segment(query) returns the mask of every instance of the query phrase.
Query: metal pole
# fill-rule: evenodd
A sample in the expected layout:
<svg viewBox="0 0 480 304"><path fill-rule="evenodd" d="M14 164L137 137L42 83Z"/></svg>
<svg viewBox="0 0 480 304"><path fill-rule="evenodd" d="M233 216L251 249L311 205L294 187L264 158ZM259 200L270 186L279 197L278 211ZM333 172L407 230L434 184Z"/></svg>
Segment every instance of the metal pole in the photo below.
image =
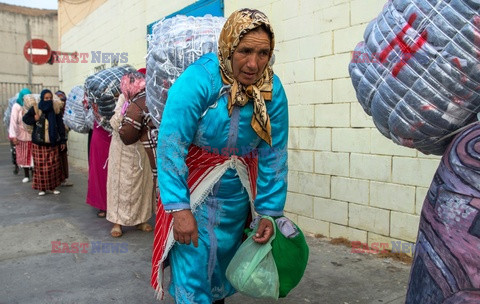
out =
<svg viewBox="0 0 480 304"><path fill-rule="evenodd" d="M28 62L28 85L31 90L32 88L32 72L33 74L32 67L32 63L30 62ZM30 19L27 19L26 28L27 37L27 41L31 41L31 36ZM32 57L33 56L32 52L30 52L30 56Z"/></svg>

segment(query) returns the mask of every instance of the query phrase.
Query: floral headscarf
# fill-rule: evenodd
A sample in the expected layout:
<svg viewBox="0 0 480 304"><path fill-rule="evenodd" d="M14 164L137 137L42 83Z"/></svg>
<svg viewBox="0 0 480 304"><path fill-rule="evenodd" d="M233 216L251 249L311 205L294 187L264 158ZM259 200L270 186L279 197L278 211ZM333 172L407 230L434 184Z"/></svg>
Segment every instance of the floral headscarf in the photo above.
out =
<svg viewBox="0 0 480 304"><path fill-rule="evenodd" d="M254 111L251 122L252 127L258 135L261 138L271 145L272 143L270 120L265 104L265 100L269 101L272 99L273 73L271 66L267 64L262 77L255 83L246 87L236 80L233 75L233 69L232 62L233 54L241 39L249 32L257 28L262 26L270 32L270 49L269 60L272 56L274 47L274 33L269 21L265 14L257 10L249 9L241 9L231 14L227 20L220 34L218 46L219 51L218 54L223 84L231 84L231 92L228 98L228 109L230 116L234 105L243 106L247 103L249 99L253 99Z"/></svg>

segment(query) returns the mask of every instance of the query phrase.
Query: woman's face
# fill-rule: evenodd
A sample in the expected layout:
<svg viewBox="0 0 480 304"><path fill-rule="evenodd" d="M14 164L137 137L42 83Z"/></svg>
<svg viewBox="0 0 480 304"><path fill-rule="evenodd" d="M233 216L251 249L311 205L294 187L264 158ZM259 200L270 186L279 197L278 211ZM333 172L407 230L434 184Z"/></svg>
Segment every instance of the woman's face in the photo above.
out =
<svg viewBox="0 0 480 304"><path fill-rule="evenodd" d="M270 47L270 38L268 33L261 29L257 30L251 31L242 38L239 43L233 54L232 63L233 75L236 80L246 86L254 84L259 79L260 79L269 61Z"/></svg>
<svg viewBox="0 0 480 304"><path fill-rule="evenodd" d="M52 101L53 96L52 95L51 93L46 93L44 96L44 101Z"/></svg>

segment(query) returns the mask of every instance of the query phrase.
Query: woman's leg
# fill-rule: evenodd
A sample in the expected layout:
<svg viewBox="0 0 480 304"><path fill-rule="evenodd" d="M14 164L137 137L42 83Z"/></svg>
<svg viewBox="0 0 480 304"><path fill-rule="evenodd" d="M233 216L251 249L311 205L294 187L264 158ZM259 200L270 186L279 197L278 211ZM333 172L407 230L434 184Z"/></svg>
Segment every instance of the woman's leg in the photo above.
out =
<svg viewBox="0 0 480 304"><path fill-rule="evenodd" d="M16 149L14 144L10 141L10 147L12 159L13 165L14 163L14 168L13 172L16 176L18 174L19 170L18 163L17 165L16 158Z"/></svg>
<svg viewBox="0 0 480 304"><path fill-rule="evenodd" d="M29 169L30 168L26 167L22 169L24 169L24 174L25 176L22 181L24 183L26 183L30 181L30 174Z"/></svg>
<svg viewBox="0 0 480 304"><path fill-rule="evenodd" d="M111 236L114 237L120 237L122 236L122 232L121 225L115 223L112 228L111 231Z"/></svg>

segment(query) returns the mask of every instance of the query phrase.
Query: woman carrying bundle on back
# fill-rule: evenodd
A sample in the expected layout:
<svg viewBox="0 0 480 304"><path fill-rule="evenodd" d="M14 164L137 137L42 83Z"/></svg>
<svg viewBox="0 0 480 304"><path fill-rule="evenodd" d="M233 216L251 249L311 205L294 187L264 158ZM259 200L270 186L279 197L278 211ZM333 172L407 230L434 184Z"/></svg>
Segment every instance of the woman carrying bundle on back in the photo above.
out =
<svg viewBox="0 0 480 304"><path fill-rule="evenodd" d="M226 22L220 35L218 56L213 53L206 54L187 68L170 88L158 135L157 158L158 180L161 200L156 220L153 259L152 284L159 296L163 296L162 275L164 263L168 256L171 269L171 282L169 291L177 303L224 303L224 299L236 292L226 278L225 271L240 244L251 204L259 215L278 216L283 214L287 188L288 107L286 95L280 80L274 73L269 63L274 47L274 34L268 18L259 10L243 9L233 13ZM253 239L259 243L266 243L274 233L272 221L262 218Z"/></svg>
<svg viewBox="0 0 480 304"><path fill-rule="evenodd" d="M16 166L23 168L25 176L21 182L26 183L30 181L30 171L33 166L32 149L32 135L26 130L22 121L23 114L23 107L24 103L23 99L25 95L31 94L31 92L28 88L24 88L19 93L16 103L12 106L9 129L9 137L15 148Z"/></svg>
<svg viewBox="0 0 480 304"><path fill-rule="evenodd" d="M40 101L37 106L32 106L23 117L23 122L33 126L32 139L33 146L34 174L32 188L39 190L38 195L43 196L48 191L58 194L61 192L55 189L62 183L62 171L60 165L60 156L59 151L65 150L65 128L62 117L61 111L62 103L53 102L53 95L50 90L44 89L40 95Z"/></svg>
<svg viewBox="0 0 480 304"><path fill-rule="evenodd" d="M112 137L109 152L109 167L107 178L107 212L106 219L114 224L110 232L112 237L119 237L123 235L122 226L135 226L138 230L149 232L154 229L147 222L151 217L154 211L154 191L152 175L147 155L141 142L137 141L131 145L125 145L122 141L119 133L126 109L129 103L139 97L144 96L145 82L145 77L142 73L135 72L123 76L121 80L120 86L122 94L120 95L115 108L115 113L110 120L110 124L112 127Z"/></svg>

